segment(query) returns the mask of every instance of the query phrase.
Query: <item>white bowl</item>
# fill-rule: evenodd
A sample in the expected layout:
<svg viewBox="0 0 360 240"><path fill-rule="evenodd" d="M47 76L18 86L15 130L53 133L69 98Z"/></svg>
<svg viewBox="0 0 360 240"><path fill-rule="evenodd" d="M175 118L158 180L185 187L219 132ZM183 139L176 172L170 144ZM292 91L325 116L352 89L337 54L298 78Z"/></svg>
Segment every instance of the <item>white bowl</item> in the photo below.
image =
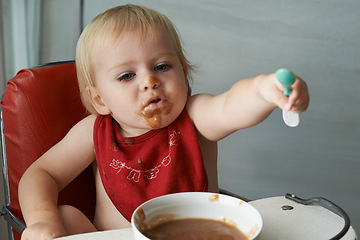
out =
<svg viewBox="0 0 360 240"><path fill-rule="evenodd" d="M134 212L132 216L131 222L135 240L148 240L148 238L141 233L141 229L150 228L161 222L166 221L167 217L170 220L186 218L200 218L224 221L236 227L251 240L256 239L259 235L263 225L263 222L260 214L254 207L240 199L221 194L198 192L185 192L166 195L149 200L138 207Z"/></svg>

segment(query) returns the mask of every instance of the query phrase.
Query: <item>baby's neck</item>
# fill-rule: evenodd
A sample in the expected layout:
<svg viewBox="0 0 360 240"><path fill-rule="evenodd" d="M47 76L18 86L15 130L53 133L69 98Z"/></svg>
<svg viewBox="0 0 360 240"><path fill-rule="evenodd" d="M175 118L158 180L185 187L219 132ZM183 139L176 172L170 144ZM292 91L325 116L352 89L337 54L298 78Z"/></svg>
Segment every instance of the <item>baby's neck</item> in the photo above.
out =
<svg viewBox="0 0 360 240"><path fill-rule="evenodd" d="M119 127L119 132L121 136L125 138L136 137L144 134L150 131L152 130L150 129L142 129L138 128L128 129L127 130L122 128L120 124Z"/></svg>

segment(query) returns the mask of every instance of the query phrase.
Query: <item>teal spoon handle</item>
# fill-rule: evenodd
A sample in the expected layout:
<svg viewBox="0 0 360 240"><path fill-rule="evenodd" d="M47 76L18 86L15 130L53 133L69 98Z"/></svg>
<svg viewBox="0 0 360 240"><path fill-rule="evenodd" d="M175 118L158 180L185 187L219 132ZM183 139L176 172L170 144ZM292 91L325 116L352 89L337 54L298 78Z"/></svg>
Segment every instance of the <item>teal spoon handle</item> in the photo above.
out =
<svg viewBox="0 0 360 240"><path fill-rule="evenodd" d="M275 73L278 80L285 88L284 89L284 94L286 95L290 95L291 89L292 84L295 82L296 78L295 74L291 71L287 69L283 68L280 69L275 72L277 73Z"/></svg>

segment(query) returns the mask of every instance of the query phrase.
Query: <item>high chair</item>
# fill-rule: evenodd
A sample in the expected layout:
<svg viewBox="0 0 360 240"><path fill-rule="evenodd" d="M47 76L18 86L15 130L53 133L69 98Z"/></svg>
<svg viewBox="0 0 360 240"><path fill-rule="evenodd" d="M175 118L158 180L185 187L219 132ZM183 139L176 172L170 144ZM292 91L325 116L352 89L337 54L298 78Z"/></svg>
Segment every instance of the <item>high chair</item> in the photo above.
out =
<svg viewBox="0 0 360 240"><path fill-rule="evenodd" d="M18 183L25 170L38 158L57 142L62 139L72 126L86 116L87 112L81 103L77 81L75 62L63 62L19 71L16 76L9 80L0 105L1 109L1 128L2 162L5 186L5 204L1 211L8 223L9 238L17 240L25 227L18 199ZM59 193L59 205L68 204L77 207L90 219L94 217L95 195L94 179L91 167L89 167L82 173L75 180Z"/></svg>

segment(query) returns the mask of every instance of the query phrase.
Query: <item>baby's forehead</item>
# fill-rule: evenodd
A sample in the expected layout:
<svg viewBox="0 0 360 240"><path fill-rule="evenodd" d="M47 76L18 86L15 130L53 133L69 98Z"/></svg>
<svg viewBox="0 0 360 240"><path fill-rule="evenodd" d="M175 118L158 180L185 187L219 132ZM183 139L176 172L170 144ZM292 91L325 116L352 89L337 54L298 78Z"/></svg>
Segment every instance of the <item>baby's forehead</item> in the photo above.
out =
<svg viewBox="0 0 360 240"><path fill-rule="evenodd" d="M133 54L137 55L137 51L143 51L144 48L141 46L149 46L147 40L150 40L150 42L157 43L154 47L156 49L161 49L161 51L151 51L150 55L154 59L160 57L160 53L163 58L165 53L169 54L171 53L173 57L180 59L179 53L169 33L160 29L155 30L151 30L147 29L146 31L138 30L128 30L120 32L109 32L103 35L99 39L95 41L93 46L90 51L90 63L94 71L96 72L100 64L101 66L105 59L116 59L120 61L126 61L129 57L131 58ZM164 41L164 33L166 37ZM163 40L157 39L159 38ZM128 53L132 52L132 54Z"/></svg>
<svg viewBox="0 0 360 240"><path fill-rule="evenodd" d="M120 44L124 44L123 40L125 39L129 40L133 42L137 42L140 44L146 39L152 38L156 40L158 38L166 36L172 42L172 46L175 47L173 40L169 31L168 31L163 27L158 27L154 26L156 27L144 29L140 28L123 29L116 31L108 31L98 35L94 40L93 44L90 49L96 55L97 52L111 49L115 46Z"/></svg>
<svg viewBox="0 0 360 240"><path fill-rule="evenodd" d="M136 26L138 25L131 26L125 27L127 28L121 27L117 27L116 25L112 27L110 27L107 29L102 29L95 33L95 38L96 44L100 47L104 45L114 44L120 41L124 36L129 37L140 38L140 40L146 37L152 36L156 36L157 32L163 29L162 27L156 26L150 26L146 28L142 26Z"/></svg>

